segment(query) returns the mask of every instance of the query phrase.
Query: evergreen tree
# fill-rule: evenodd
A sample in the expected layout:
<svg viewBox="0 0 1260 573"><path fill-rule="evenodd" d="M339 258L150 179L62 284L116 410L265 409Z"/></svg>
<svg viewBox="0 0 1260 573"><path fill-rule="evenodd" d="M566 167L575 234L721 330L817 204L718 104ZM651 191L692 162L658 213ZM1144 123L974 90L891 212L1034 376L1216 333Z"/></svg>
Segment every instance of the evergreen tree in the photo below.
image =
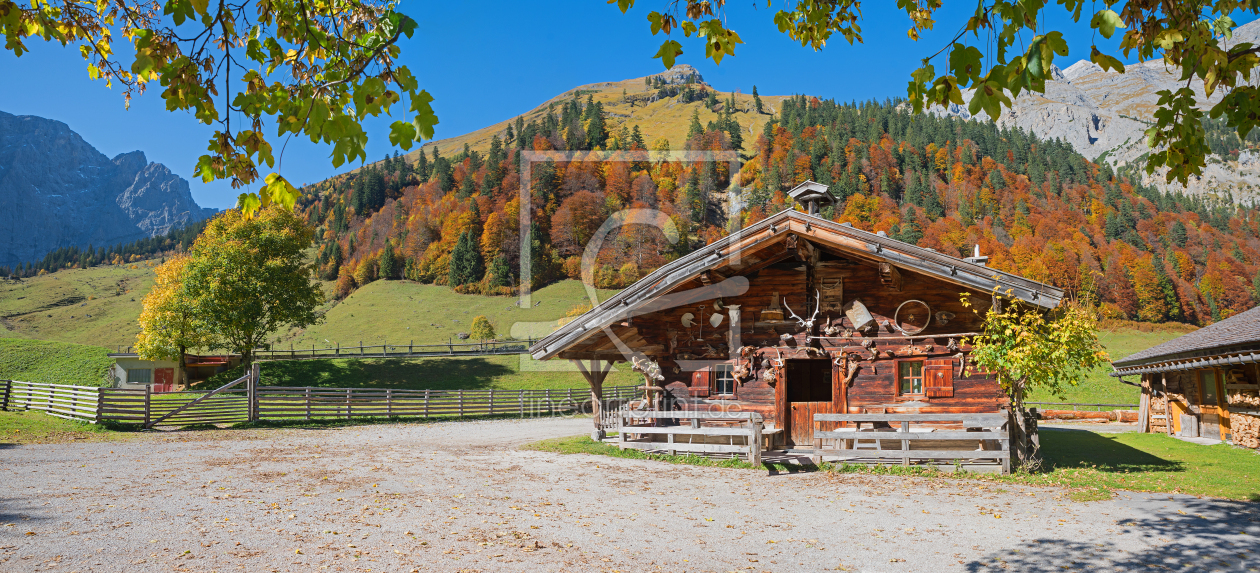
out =
<svg viewBox="0 0 1260 573"><path fill-rule="evenodd" d="M449 286L454 287L477 282L481 280L484 270L480 252L476 245L476 240L469 231L464 231L460 236L455 247L451 252L449 268Z"/></svg>
<svg viewBox="0 0 1260 573"><path fill-rule="evenodd" d="M490 287L511 287L513 282L512 279L512 272L506 256L500 253L494 260L489 270L489 275L490 279L489 284Z"/></svg>
<svg viewBox="0 0 1260 573"><path fill-rule="evenodd" d="M1187 240L1187 230L1184 224L1178 219L1173 225L1170 231L1170 239L1173 244L1178 247L1185 247Z"/></svg>
<svg viewBox="0 0 1260 573"><path fill-rule="evenodd" d="M699 120L698 113L698 107L692 111L693 112L687 136L689 142L698 136L703 135L704 129Z"/></svg>
<svg viewBox="0 0 1260 573"><path fill-rule="evenodd" d="M757 114L763 114L763 105L758 93L756 86L754 85L752 90L754 109Z"/></svg>
<svg viewBox="0 0 1260 573"><path fill-rule="evenodd" d="M384 249L378 261L379 269L379 275L381 279L390 280L396 279L401 269L392 245L391 241L386 241Z"/></svg>
<svg viewBox="0 0 1260 573"><path fill-rule="evenodd" d="M648 149L638 124L635 124L632 131L631 142L641 150L646 150Z"/></svg>

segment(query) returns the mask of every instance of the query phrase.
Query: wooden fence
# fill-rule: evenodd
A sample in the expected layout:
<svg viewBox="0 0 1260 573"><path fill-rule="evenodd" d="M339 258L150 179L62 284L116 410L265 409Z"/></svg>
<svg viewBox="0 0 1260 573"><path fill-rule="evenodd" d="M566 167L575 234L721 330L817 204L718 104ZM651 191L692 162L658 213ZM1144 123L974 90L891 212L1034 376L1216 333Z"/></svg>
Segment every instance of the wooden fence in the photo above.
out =
<svg viewBox="0 0 1260 573"><path fill-rule="evenodd" d="M680 452L707 454L745 455L751 464L761 465L762 443L764 430L762 415L752 412L653 411L640 411L621 409L616 412L619 449L661 450L671 455ZM688 420L688 425L663 425L666 420ZM701 426L702 422L730 424L741 424L738 426Z"/></svg>
<svg viewBox="0 0 1260 573"><path fill-rule="evenodd" d="M528 353L528 348L536 342L535 339L521 340L470 342L456 343L452 340L445 344L427 344L417 345L410 341L406 344L393 344L385 343L374 345L341 346L339 343L331 347L317 348L313 345L309 348L300 348L290 345L289 349L270 348L254 350L254 357L258 360L268 361L283 360L300 360L342 358L411 358L456 356L511 355ZM118 354L134 353L133 347L118 346Z"/></svg>
<svg viewBox="0 0 1260 573"><path fill-rule="evenodd" d="M938 461L980 460L995 460L999 462L1003 473L1010 473L1010 434L1008 430L1009 419L1006 413L964 414L814 414L814 451L813 458L817 463L824 456L836 456L848 463L881 463L896 460L907 467L914 460ZM824 422L833 427L837 421L854 425L825 431L820 428ZM957 429L946 427L918 427L912 430L912 424L957 425ZM885 441L895 441L900 446L896 449L887 450L882 447ZM860 427L864 424L887 424L883 429L875 427L864 430ZM835 448L824 448L824 441L834 441Z"/></svg>
<svg viewBox="0 0 1260 573"><path fill-rule="evenodd" d="M173 427L266 420L316 420L381 417L428 418L476 416L535 416L560 414L588 409L591 401L588 388L528 390L417 390L259 386L256 371L216 390L169 393L151 393L147 387L140 389L99 388L31 383L16 381L0 381L0 410L41 410L51 415L95 423L104 421L138 424L148 427ZM612 409L641 393L637 386L603 388L604 409Z"/></svg>

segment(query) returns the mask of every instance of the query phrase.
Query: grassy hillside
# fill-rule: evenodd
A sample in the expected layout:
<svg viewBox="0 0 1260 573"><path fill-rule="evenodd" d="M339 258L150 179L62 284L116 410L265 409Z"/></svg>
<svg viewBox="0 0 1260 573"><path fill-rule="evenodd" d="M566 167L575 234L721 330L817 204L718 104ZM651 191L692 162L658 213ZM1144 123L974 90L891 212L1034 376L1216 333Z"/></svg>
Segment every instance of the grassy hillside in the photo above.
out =
<svg viewBox="0 0 1260 573"><path fill-rule="evenodd" d="M17 282L0 282L0 378L93 385L101 383L101 373L109 362L104 350L133 343L142 299L152 284L152 270L144 263L136 268L108 266L62 271ZM486 314L502 338L511 334L520 338L545 336L570 309L588 302L581 282L568 280L534 292L532 308L517 308L515 298L457 294L447 288L404 281L374 281L342 301L326 306L326 320L321 324L278 334L275 346L323 347L333 342L348 345L391 343L435 344L454 339L459 332L469 332L473 317ZM472 360L364 361L341 360L271 365L284 384L416 388L564 388L583 384L578 373L521 372L514 357L492 357ZM1099 338L1115 360L1186 333L1194 327L1123 322L1105 324ZM1029 401L1052 402L1137 404L1138 390L1106 375L1110 368L1101 368L1061 400L1040 392L1030 397ZM33 339L75 344L45 344L17 339ZM609 383L622 383L615 373ZM601 301L612 291L600 291Z"/></svg>
<svg viewBox="0 0 1260 573"><path fill-rule="evenodd" d="M1122 321L1103 323L1099 338L1113 360L1118 360L1145 349L1167 341L1197 329L1193 326L1178 324L1148 324ZM1095 403L1106 404L1138 404L1140 392L1137 387L1127 385L1108 375L1111 369L1108 365L1096 370L1079 386L1069 389L1065 397L1057 398L1045 392L1035 392L1028 397L1026 401L1039 402ZM1137 382L1136 377L1128 377L1128 381Z"/></svg>
<svg viewBox="0 0 1260 573"><path fill-rule="evenodd" d="M540 371L541 364L528 360L522 369L522 356L488 356L475 358L432 358L408 360L394 359L375 359L355 360L341 359L298 361L264 362L261 367L262 384L273 386L307 386L341 388L347 387L393 389L492 389L501 390L586 388L586 383L579 371ZM608 375L605 386L621 386L641 383L642 377L623 366ZM217 374L206 385L212 387L230 382L241 375L240 369ZM545 366L564 368L570 366L561 360Z"/></svg>
<svg viewBox="0 0 1260 573"><path fill-rule="evenodd" d="M655 90L647 87L642 77L612 82L601 82L579 86L554 97L530 111L520 115L527 122L544 117L549 104L555 104L572 99L575 92L580 92L584 101L588 94L601 103L608 116L608 131L614 134L623 124L630 128L637 124L649 146L660 136L670 140L671 149L679 149L685 140L693 110L698 109L701 123L706 125L720 116L700 102L678 103L679 97L665 98L649 104L646 100ZM761 96L764 114L757 114L753 109L753 100L750 92L736 94L737 110L734 116L743 128L745 151L751 150L767 119L781 107L781 103L790 96ZM498 133L501 138L509 122L516 121L513 117L470 133L433 142L426 145L420 150L430 155L435 144L443 156L449 157L461 151L467 142L473 150L485 152L489 149L492 136ZM717 91L718 101L724 101L731 95L731 91ZM413 162L418 152L413 151L406 156ZM628 97L623 100L623 89Z"/></svg>
<svg viewBox="0 0 1260 573"><path fill-rule="evenodd" d="M359 289L339 303L327 309L324 323L280 334L276 339L277 346L322 347L338 343L342 345L393 343L437 344L459 339L456 334L469 332L473 318L485 314L501 339L511 334L523 339L530 335L530 323L553 323L532 325L532 336L538 337L554 330L554 322L571 309L589 301L580 281L565 280L532 293L532 308L519 308L515 297L492 297L458 294L444 286L424 285L408 281L375 281ZM599 291L600 300L606 298L614 291Z"/></svg>
<svg viewBox="0 0 1260 573"><path fill-rule="evenodd" d="M78 343L110 348L132 344L139 329L137 322L143 297L152 287L154 261L125 266L101 266L84 269L71 269L16 281L0 280L0 337L23 338Z"/></svg>
<svg viewBox="0 0 1260 573"><path fill-rule="evenodd" d="M65 343L7 338L0 338L0 379L45 383L90 386L100 386L105 384L104 374L112 362L105 349L99 347Z"/></svg>

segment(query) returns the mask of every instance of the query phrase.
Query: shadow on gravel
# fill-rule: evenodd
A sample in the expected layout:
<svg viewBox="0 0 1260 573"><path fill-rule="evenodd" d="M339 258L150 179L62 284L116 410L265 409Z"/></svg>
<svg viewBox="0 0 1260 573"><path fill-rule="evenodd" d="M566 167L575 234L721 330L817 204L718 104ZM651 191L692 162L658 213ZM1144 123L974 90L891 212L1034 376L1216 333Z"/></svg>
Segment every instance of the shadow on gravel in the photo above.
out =
<svg viewBox="0 0 1260 573"><path fill-rule="evenodd" d="M24 534L28 529L21 529L28 527L30 521L42 521L48 518L37 515L41 504L35 504L25 498L0 497L0 534L12 534L16 536ZM20 521L29 521L25 525L17 523ZM12 523L15 527L7 527Z"/></svg>
<svg viewBox="0 0 1260 573"><path fill-rule="evenodd" d="M1075 571L1140 572L1182 570L1221 572L1247 572L1260 570L1260 548L1255 541L1260 532L1260 503L1179 497L1175 502L1164 496L1134 494L1135 500L1115 502L1125 509L1112 515L1137 515L1133 518L1120 517L1113 526L1117 534L1136 533L1145 538L1138 545L1145 550L1130 552L1105 537L1089 543L1066 539L1044 538L1033 540L1014 550L995 552L965 564L965 570L971 572L1017 571L1024 573Z"/></svg>

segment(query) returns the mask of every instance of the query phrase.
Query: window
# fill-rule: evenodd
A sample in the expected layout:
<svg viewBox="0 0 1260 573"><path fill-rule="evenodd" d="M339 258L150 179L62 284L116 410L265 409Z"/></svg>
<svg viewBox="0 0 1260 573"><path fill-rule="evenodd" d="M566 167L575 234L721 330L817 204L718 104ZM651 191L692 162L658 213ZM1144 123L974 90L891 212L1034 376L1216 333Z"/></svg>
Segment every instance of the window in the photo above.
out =
<svg viewBox="0 0 1260 573"><path fill-rule="evenodd" d="M713 393L719 395L734 395L734 365L730 364L719 364L713 367Z"/></svg>
<svg viewBox="0 0 1260 573"><path fill-rule="evenodd" d="M786 385L787 401L791 403L802 402L831 402L833 385L831 361L826 359L794 359L786 361Z"/></svg>
<svg viewBox="0 0 1260 573"><path fill-rule="evenodd" d="M923 367L924 363L921 361L902 361L898 363L898 382L899 394L904 395L920 395L924 394L923 385L924 387Z"/></svg>
<svg viewBox="0 0 1260 573"><path fill-rule="evenodd" d="M131 384L148 384L152 382L152 370L148 369L127 369L127 382Z"/></svg>
<svg viewBox="0 0 1260 573"><path fill-rule="evenodd" d="M1202 401L1203 405L1214 406L1218 406L1218 394L1217 389L1216 370L1202 370L1200 374L1200 379L1202 391Z"/></svg>

